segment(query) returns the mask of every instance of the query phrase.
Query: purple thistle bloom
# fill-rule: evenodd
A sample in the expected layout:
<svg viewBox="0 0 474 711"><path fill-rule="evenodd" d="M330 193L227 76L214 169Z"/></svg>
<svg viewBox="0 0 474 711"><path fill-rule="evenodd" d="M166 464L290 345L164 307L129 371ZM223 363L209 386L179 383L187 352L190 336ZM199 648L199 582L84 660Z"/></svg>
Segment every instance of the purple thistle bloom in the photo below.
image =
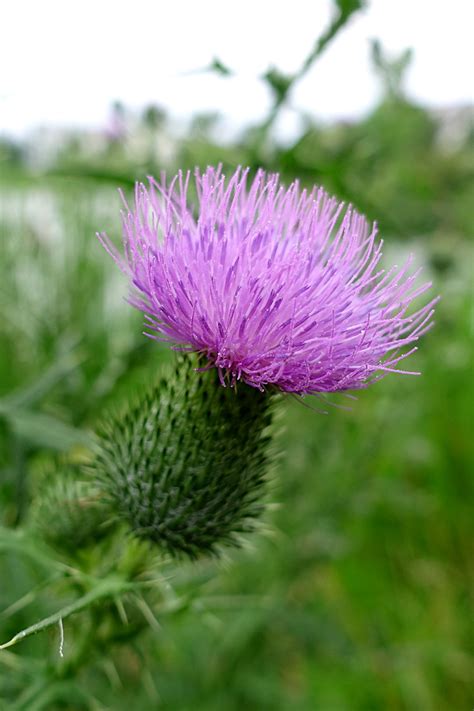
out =
<svg viewBox="0 0 474 711"><path fill-rule="evenodd" d="M330 392L364 388L388 372L410 373L399 368L399 362L416 350L414 343L431 327L435 299L409 314L410 303L426 291L432 284L418 285L419 270L411 273L412 259L387 271L379 267L383 242L376 240L377 226L370 228L365 218L328 195L320 187L302 191L297 181L284 189L277 175L268 176L261 170L248 186L248 169L239 169L227 180L219 168L209 167L203 175L196 171L197 210L188 201L189 174L178 173L168 186L149 177L149 188L137 183L134 209L123 212L124 258L103 233L98 237L132 284L131 304L144 313L151 337L169 342L179 349L200 352L218 369L222 384L240 381L261 389L268 385L296 394Z"/></svg>

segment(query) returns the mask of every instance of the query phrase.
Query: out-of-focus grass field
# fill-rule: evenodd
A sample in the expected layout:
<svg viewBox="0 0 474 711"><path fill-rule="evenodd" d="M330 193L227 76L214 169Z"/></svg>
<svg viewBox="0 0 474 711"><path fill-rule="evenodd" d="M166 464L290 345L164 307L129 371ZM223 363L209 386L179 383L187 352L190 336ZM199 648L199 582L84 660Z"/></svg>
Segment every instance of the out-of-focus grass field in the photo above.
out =
<svg viewBox="0 0 474 711"><path fill-rule="evenodd" d="M267 515L268 533L250 538L248 549L230 553L226 561L164 566L170 583L185 602L172 607L134 641L96 649L73 679L65 673L48 686L44 676L59 664L56 631L40 634L0 654L0 709L44 709L172 709L176 711L361 711L378 710L437 711L472 708L474 697L472 643L473 521L472 510L473 420L472 314L474 130L467 130L457 142L443 141L441 121L401 99L391 98L360 123L323 128L311 125L290 148L274 148L264 157L256 155L250 138L222 148L212 135L212 121L198 120L189 136L173 144L172 166L185 167L223 160L226 165L263 163L289 181L298 174L305 183L319 182L379 221L392 262L412 250L442 296L433 330L423 341L410 366L422 370L422 377L390 376L361 394L350 412L333 408L324 416L289 398L283 402L279 443L282 454L270 499L279 505ZM93 235L99 228L120 234L117 188L160 168L166 130L164 118L153 112L142 122L140 155L129 142L106 142L90 153L78 139L69 143L48 167L34 171L12 147L4 146L1 167L0 320L0 643L65 603L64 591L44 564L9 545L6 532L27 526L30 501L38 495L36 470L57 450L80 457L84 434L110 406L135 392L139 384L154 379L171 353L142 337L141 317L124 302L125 283ZM66 653L78 643L81 613L65 623Z"/></svg>

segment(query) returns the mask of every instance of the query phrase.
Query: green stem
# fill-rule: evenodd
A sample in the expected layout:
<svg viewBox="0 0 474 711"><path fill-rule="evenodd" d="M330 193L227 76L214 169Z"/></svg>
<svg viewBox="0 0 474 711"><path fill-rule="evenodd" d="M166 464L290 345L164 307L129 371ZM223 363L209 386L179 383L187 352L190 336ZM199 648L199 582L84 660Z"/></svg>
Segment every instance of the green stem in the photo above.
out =
<svg viewBox="0 0 474 711"><path fill-rule="evenodd" d="M353 14L364 7L364 0L353 0L353 2L348 2L344 5L338 3L335 15L326 31L319 37L311 51L306 58L298 71L289 77L288 85L284 91L276 97L267 117L261 125L258 132L260 140L264 140L275 122L282 108L287 101L296 84L306 75L316 61L339 32L347 23Z"/></svg>
<svg viewBox="0 0 474 711"><path fill-rule="evenodd" d="M0 646L0 651L13 646L24 639L43 630L60 623L60 621L84 609L102 599L119 595L124 592L133 589L134 585L121 579L113 578L109 578L98 583L95 588L74 602L62 608L55 613L45 618L39 622L26 628L18 633L7 642Z"/></svg>

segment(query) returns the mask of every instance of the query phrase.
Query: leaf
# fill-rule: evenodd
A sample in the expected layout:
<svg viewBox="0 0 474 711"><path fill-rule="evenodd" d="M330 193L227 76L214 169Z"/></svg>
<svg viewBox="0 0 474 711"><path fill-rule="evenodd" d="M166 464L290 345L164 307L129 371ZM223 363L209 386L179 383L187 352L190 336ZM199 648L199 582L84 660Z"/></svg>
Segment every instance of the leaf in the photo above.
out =
<svg viewBox="0 0 474 711"><path fill-rule="evenodd" d="M293 82L293 77L282 73L277 68L271 67L263 76L263 78L271 88L273 91L275 96L275 100L279 103L283 102Z"/></svg>
<svg viewBox="0 0 474 711"><path fill-rule="evenodd" d="M222 63L217 57L214 57L209 67L208 66L208 71L213 72L226 77L233 75L234 72L227 66Z"/></svg>
<svg viewBox="0 0 474 711"><path fill-rule="evenodd" d="M413 58L413 52L411 48L408 48L397 57L391 60L384 52L379 39L373 39L371 45L371 55L373 64L380 75L385 86L385 90L388 96L398 98L402 97L403 93L403 84L406 72Z"/></svg>
<svg viewBox="0 0 474 711"><path fill-rule="evenodd" d="M74 602L65 606L51 615L28 627L19 632L7 642L0 646L0 651L13 646L24 639L41 631L57 624L71 615L81 611L85 609L89 606L102 599L119 595L127 591L134 589L135 585L116 577L111 577L97 582L94 588Z"/></svg>
<svg viewBox="0 0 474 711"><path fill-rule="evenodd" d="M71 568L53 557L49 549L43 545L38 543L38 540L26 535L21 531L3 527L0 527L0 552L5 551L12 551L16 554L25 555L36 563L48 569L53 569L63 574L71 572Z"/></svg>
<svg viewBox="0 0 474 711"><path fill-rule="evenodd" d="M2 413L16 434L25 440L36 445L61 451L66 451L76 445L82 445L88 447L92 444L92 437L85 431L72 426L44 413L20 409L10 409Z"/></svg>
<svg viewBox="0 0 474 711"><path fill-rule="evenodd" d="M80 360L75 354L69 352L61 357L49 368L35 380L32 384L18 390L0 399L0 412L4 412L10 409L30 406L36 403L44 396L59 382L78 367Z"/></svg>
<svg viewBox="0 0 474 711"><path fill-rule="evenodd" d="M345 16L349 16L355 12L359 10L363 9L366 4L366 0L336 0L336 4L340 11L341 15Z"/></svg>

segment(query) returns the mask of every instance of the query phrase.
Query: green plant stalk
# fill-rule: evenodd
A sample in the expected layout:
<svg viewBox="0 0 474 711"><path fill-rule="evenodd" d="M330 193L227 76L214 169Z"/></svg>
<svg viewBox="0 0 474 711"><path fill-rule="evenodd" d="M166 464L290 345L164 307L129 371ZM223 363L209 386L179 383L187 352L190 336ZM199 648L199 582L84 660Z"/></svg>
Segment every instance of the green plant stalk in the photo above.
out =
<svg viewBox="0 0 474 711"><path fill-rule="evenodd" d="M99 582L93 589L71 604L67 605L51 615L17 633L14 637L0 646L0 651L13 646L24 639L41 631L60 623L63 620L74 614L83 610L101 600L118 596L135 588L135 584L124 580L120 578L111 577Z"/></svg>
<svg viewBox="0 0 474 711"><path fill-rule="evenodd" d="M350 0L344 1L340 0L337 4L337 10L327 30L321 35L297 72L289 76L285 76L276 70L268 72L265 78L269 79L271 74L283 81L280 85L280 90L275 93L274 101L269 111L268 115L258 129L259 140L264 141L283 107L287 101L294 87L308 72L316 61L324 52L327 47L347 23L354 13L362 9L364 5L364 0Z"/></svg>

